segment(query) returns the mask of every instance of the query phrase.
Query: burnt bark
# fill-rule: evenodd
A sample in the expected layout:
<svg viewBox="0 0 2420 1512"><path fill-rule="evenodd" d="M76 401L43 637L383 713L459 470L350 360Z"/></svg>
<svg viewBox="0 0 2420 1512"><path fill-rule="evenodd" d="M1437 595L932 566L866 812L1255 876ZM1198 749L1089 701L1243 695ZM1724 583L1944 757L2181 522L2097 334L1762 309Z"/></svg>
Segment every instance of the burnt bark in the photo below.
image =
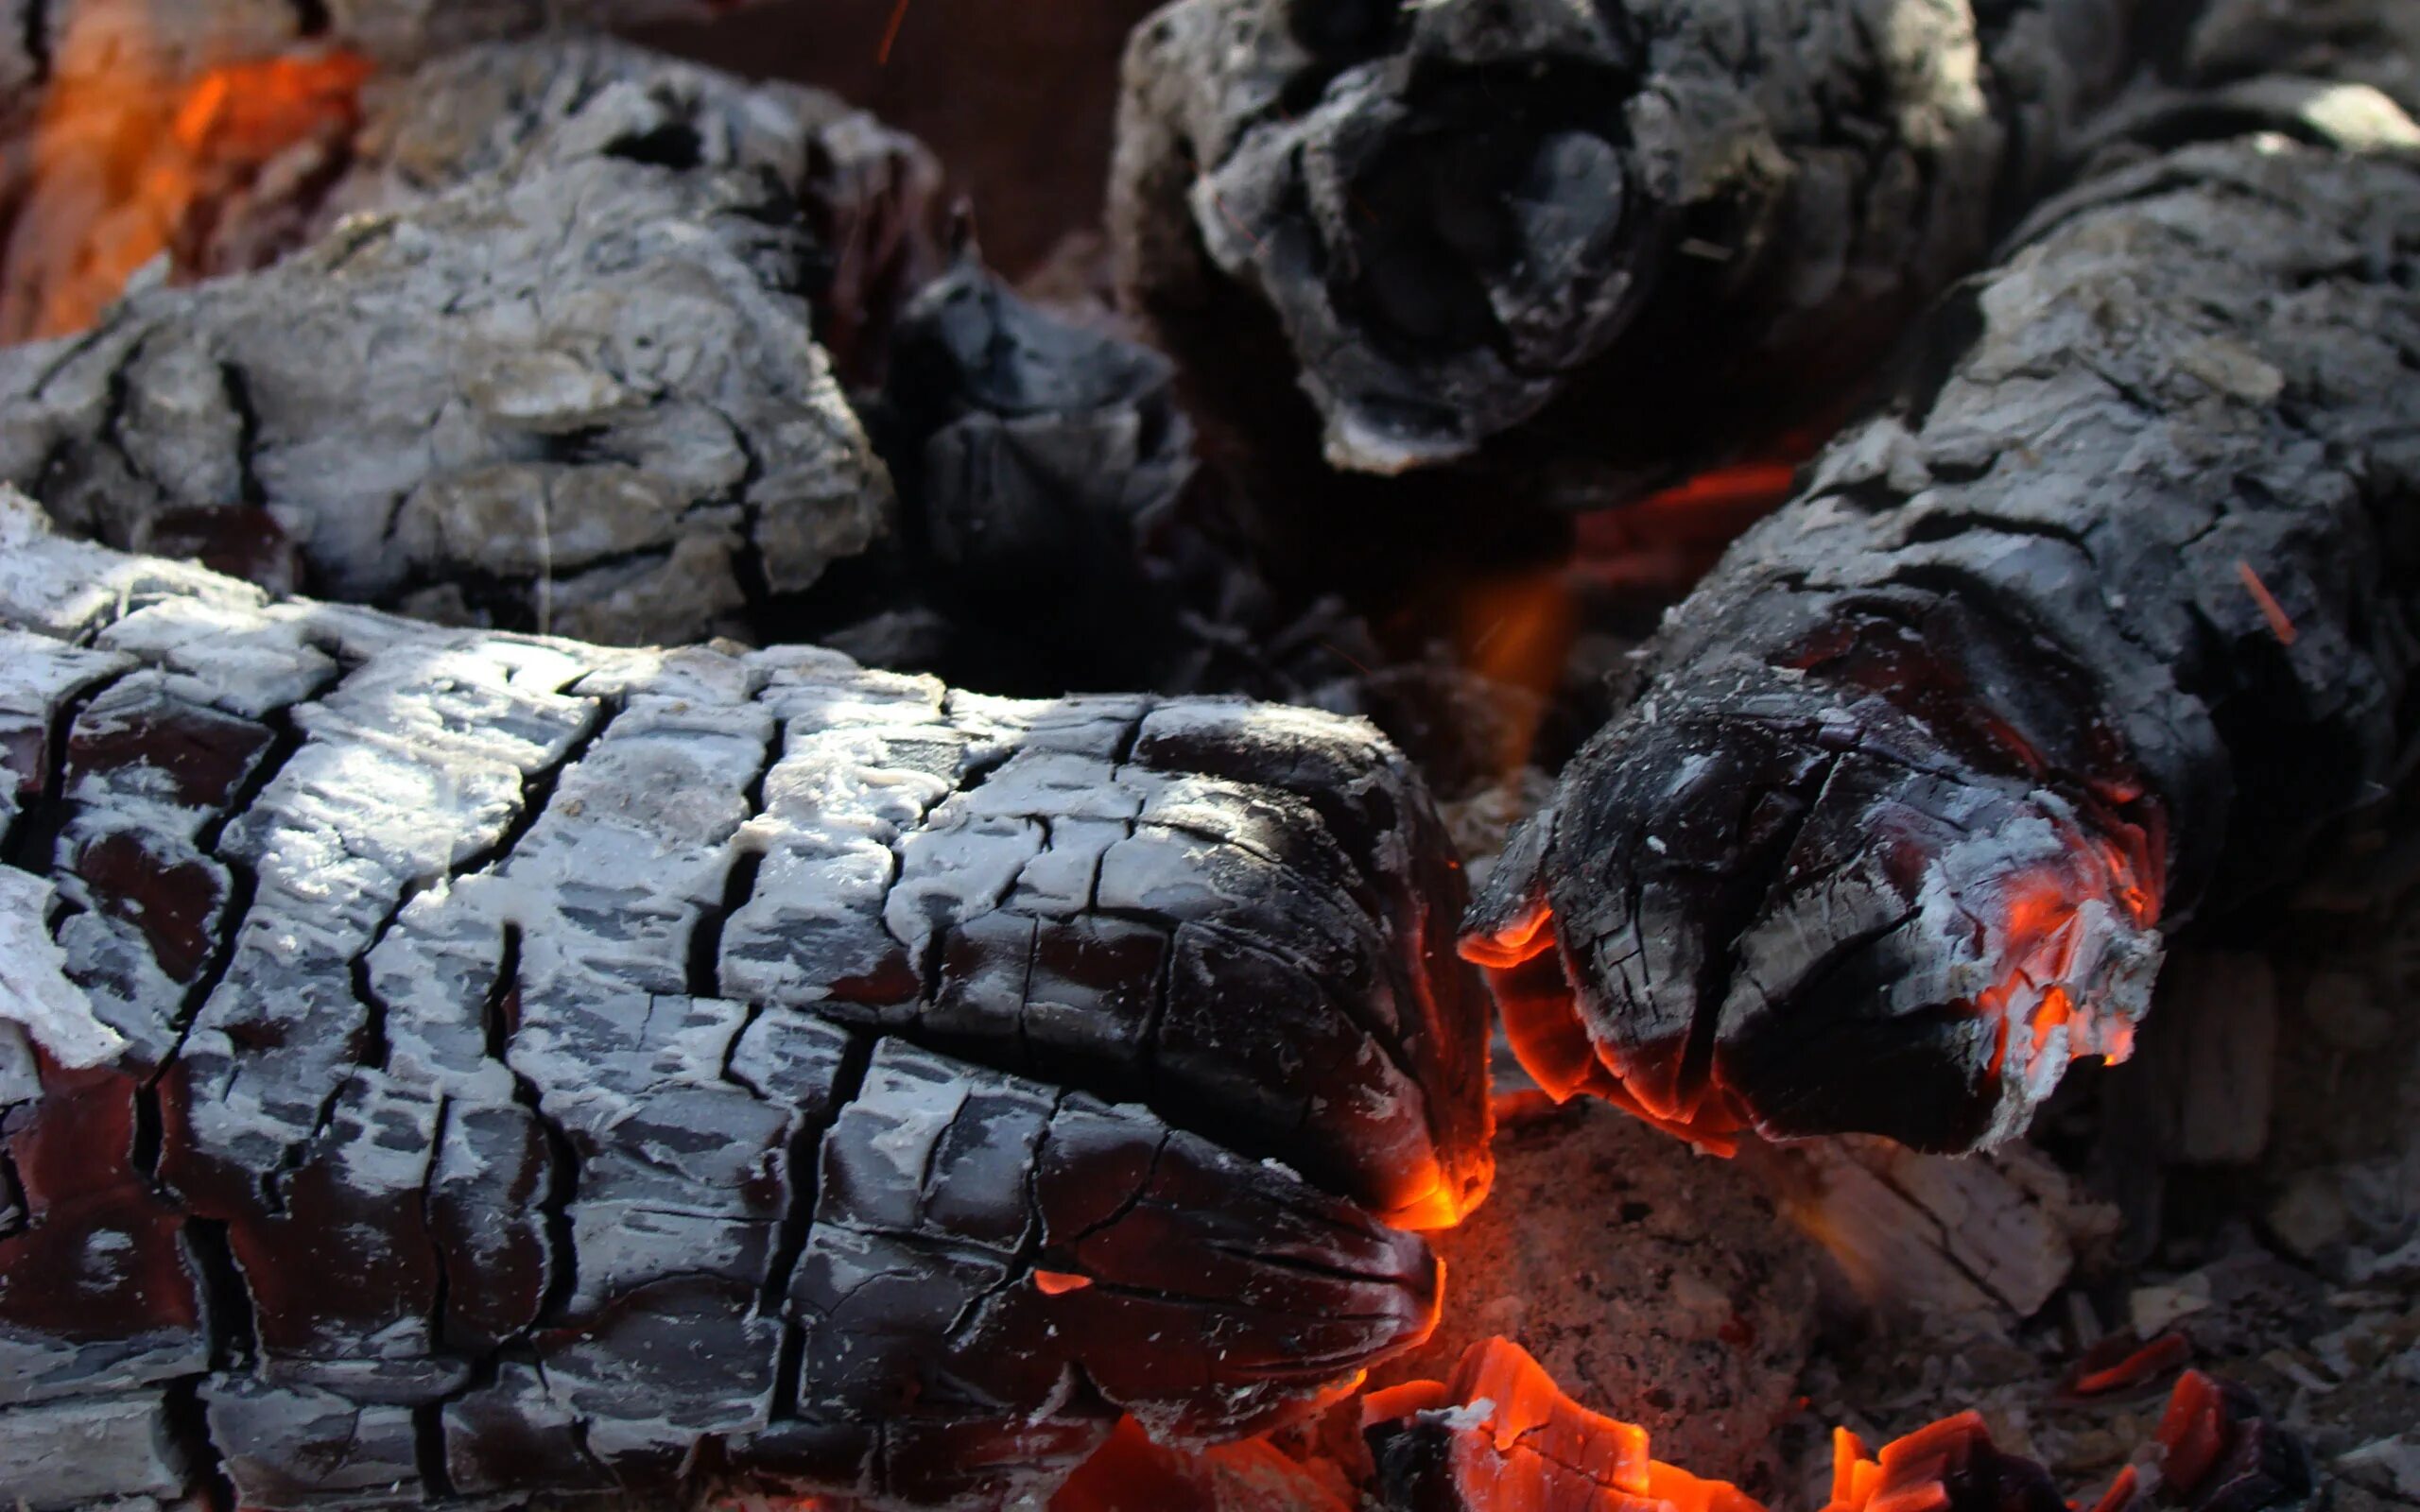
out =
<svg viewBox="0 0 2420 1512"><path fill-rule="evenodd" d="M2036 213L2006 264L1954 294L1914 356L1898 404L1834 444L1792 504L1744 538L1647 650L1641 696L1565 769L1553 805L1528 823L1470 918L1464 950L1495 968L1514 1040L1540 1080L1563 1094L1589 1087L1704 1136L1873 1131L1936 1151L1992 1143L2018 1131L2073 1058L2127 1055L2169 929L2291 880L2314 839L2401 777L2411 730L2411 506L2420 488L2411 368L2420 361L2420 170L2407 152L2304 146L2277 134L2189 146L2076 188Z"/></svg>
<svg viewBox="0 0 2420 1512"><path fill-rule="evenodd" d="M390 100L391 140L348 181L385 214L347 221L311 250L253 276L132 294L85 336L0 352L0 478L24 486L71 526L128 548L194 554L264 581L452 621L561 631L609 643L678 643L741 627L752 605L804 589L889 527L890 487L812 335L809 297L832 270L796 195L820 165L817 131L835 112L796 90L761 91L610 43L560 41L485 53L429 71L430 101Z"/></svg>
<svg viewBox="0 0 2420 1512"><path fill-rule="evenodd" d="M1245 1434L1299 1411L1430 1326L1436 1266L1409 1228L1452 1221L1487 1183L1483 1009L1444 940L1460 881L1419 782L1367 725L1232 700L979 698L812 650L619 652L268 597L223 576L55 537L21 500L0 504L8 863L54 883L63 971L127 1049L81 1071L0 1024L1 1148L23 1200L0 1207L0 1418L12 1491L39 1509L227 1481L240 1504L270 1508L472 1503L713 1481L910 1504L975 1504L1051 1482L1127 1414L1180 1442Z"/></svg>
<svg viewBox="0 0 2420 1512"><path fill-rule="evenodd" d="M1998 216L2044 188L2075 129L2128 71L2133 0L1631 0L1624 4L1411 5L1386 0L1184 0L1140 27L1130 51L1111 214L1123 291L1229 421L1257 437L1289 432L1285 378L1294 377L1318 411L1327 459L1338 468L1389 473L1479 457L1530 473L1523 486L1559 507L1598 506L1836 407L1862 367L1935 292L1982 261Z"/></svg>

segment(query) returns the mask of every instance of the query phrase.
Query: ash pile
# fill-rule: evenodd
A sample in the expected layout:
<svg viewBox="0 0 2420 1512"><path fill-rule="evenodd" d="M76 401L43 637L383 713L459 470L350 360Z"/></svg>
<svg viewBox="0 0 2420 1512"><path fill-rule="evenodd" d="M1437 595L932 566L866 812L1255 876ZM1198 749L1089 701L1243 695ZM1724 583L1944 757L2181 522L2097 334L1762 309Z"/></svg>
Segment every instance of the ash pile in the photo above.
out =
<svg viewBox="0 0 2420 1512"><path fill-rule="evenodd" d="M0 1505L125 1512L519 1507L1274 1512L2291 1512L2420 1505L2420 875L2411 788L2420 662L2420 24L2400 0L1081 0L1014 17L954 0L20 0L0 39Z"/></svg>

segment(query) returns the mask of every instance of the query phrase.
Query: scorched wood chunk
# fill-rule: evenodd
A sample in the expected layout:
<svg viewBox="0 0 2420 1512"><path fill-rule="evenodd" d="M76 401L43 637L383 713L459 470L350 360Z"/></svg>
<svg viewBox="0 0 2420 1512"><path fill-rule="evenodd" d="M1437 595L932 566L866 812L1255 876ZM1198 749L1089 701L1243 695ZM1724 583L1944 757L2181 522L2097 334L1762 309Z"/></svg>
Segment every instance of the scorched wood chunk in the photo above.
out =
<svg viewBox="0 0 2420 1512"><path fill-rule="evenodd" d="M970 244L903 308L889 346L889 378L880 395L860 402L869 430L894 474L902 503L900 529L815 600L804 602L806 639L835 644L864 661L1009 693L1145 687L1173 693L1221 692L1368 713L1369 667L1385 662L1369 629L1324 597L1306 604L1278 591L1262 568L1272 553L1243 525L1230 477L1199 464L1170 365L1159 352L1060 317L1020 297L978 262Z"/></svg>
<svg viewBox="0 0 2420 1512"><path fill-rule="evenodd" d="M1326 456L1339 467L1386 473L1489 455L1545 466L1576 504L1614 502L1607 480L1683 468L1797 409L1839 404L1842 382L1933 293L1983 260L1996 212L2038 191L2075 124L2125 76L2133 0L1865 5L1861 0L1513 0L1505 4L1378 0L1182 0L1139 27L1130 51L1111 214L1122 289L1215 404L1249 431L1265 433L1292 375L1323 421Z"/></svg>
<svg viewBox="0 0 2420 1512"><path fill-rule="evenodd" d="M1932 329L1900 404L1836 443L1797 500L1744 539L1652 643L1639 696L1566 767L1555 801L1523 828L1470 918L1464 952L1491 967L1523 1062L1559 1096L1587 1088L1713 1139L1745 1125L1773 1137L1869 1130L1936 1151L1988 1144L2018 1131L2073 1058L2127 1055L2169 928L2190 914L2286 882L2327 821L2382 794L2407 744L2418 389L2409 379L2420 344L2420 169L2408 155L2342 151L2265 136L2187 146L2093 182L2041 209L2008 263L1958 292Z"/></svg>
<svg viewBox="0 0 2420 1512"><path fill-rule="evenodd" d="M808 287L823 253L787 184L806 176L810 128L784 101L685 68L632 69L623 48L551 43L441 73L468 100L450 141L423 121L415 140L439 175L493 163L392 214L350 221L314 249L258 275L131 295L87 335L0 352L0 478L20 484L72 526L128 548L194 553L277 586L295 570L324 593L451 619L558 630L618 644L685 641L738 625L751 602L802 590L888 528L890 488L811 335ZM524 140L510 151L494 139L510 124Z"/></svg>
<svg viewBox="0 0 2420 1512"><path fill-rule="evenodd" d="M0 501L0 728L9 874L52 884L0 890L11 940L55 936L60 975L123 1051L72 1070L54 1027L0 1026L0 1435L12 1494L42 1509L226 1480L243 1506L351 1508L666 1485L685 1475L918 1504L975 1503L1052 1478L1128 1415L1180 1442L1245 1434L1313 1404L1430 1327L1439 1278L1415 1228L1453 1221L1481 1195L1489 1172L1481 1001L1449 949L1457 874L1419 783L1365 724L1233 700L977 698L812 650L632 652L412 624L370 610L275 600L226 577L53 536L25 500Z"/></svg>

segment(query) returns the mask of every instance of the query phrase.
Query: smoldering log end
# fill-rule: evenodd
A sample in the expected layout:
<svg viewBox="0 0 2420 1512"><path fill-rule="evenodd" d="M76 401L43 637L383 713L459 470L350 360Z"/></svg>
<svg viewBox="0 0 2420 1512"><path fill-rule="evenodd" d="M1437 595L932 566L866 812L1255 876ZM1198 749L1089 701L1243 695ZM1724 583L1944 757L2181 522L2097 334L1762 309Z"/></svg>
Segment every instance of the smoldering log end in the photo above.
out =
<svg viewBox="0 0 2420 1512"><path fill-rule="evenodd" d="M1781 1139L1850 1131L1882 1134L1922 1150L1967 1150L2014 1136L2074 1058L2126 1055L2160 956L2156 902L2162 883L2136 826L2108 810L2018 775L1976 772L1907 713L1879 697L1834 700L1830 691L1742 671L1720 699L1660 696L1651 717L1634 717L1590 746L1567 772L1556 807L1478 904L1472 954L1492 960L1515 1050L1542 1085L1563 1096L1588 1090L1718 1147L1742 1128ZM1528 937L1484 924L1526 910L1552 921Z"/></svg>

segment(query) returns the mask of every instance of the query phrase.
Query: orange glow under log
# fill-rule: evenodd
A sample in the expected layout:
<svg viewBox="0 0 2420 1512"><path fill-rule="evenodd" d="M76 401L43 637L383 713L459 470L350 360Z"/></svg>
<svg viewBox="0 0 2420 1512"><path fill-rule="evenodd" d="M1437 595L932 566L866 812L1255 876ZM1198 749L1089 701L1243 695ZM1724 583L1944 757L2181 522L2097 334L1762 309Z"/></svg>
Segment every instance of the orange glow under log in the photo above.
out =
<svg viewBox="0 0 2420 1512"><path fill-rule="evenodd" d="M1543 899L1532 902L1528 912L1504 929L1491 936L1475 936L1462 940L1459 953L1466 961L1487 968L1512 968L1529 961L1553 947L1554 937L1550 928L1553 918L1550 906Z"/></svg>
<svg viewBox="0 0 2420 1512"><path fill-rule="evenodd" d="M1093 1284L1092 1279L1082 1275L1038 1269L1031 1275L1036 1289L1047 1296L1058 1296L1085 1289Z"/></svg>
<svg viewBox="0 0 2420 1512"><path fill-rule="evenodd" d="M1726 1158L1735 1154L1745 1123L1720 1088L1707 1088L1697 1103L1678 1113L1648 1107L1602 1059L1581 1022L1559 959L1543 947L1520 965L1483 969L1508 1041L1523 1071L1557 1104L1583 1094L1597 1097L1704 1151Z"/></svg>
<svg viewBox="0 0 2420 1512"><path fill-rule="evenodd" d="M74 334L91 327L139 269L207 222L221 198L245 190L270 161L312 139L348 140L360 123L359 93L374 72L368 60L343 51L327 51L230 64L187 80L158 77L135 66L102 79L69 75L51 83L30 140L0 281L0 340L17 341Z"/></svg>
<svg viewBox="0 0 2420 1512"><path fill-rule="evenodd" d="M1566 568L1556 567L1482 580L1458 593L1454 601L1454 646L1458 664L1493 682L1531 696L1516 717L1509 717L1489 758L1492 773L1509 782L1530 760L1535 746L1539 723L1563 677L1580 624L1573 581Z"/></svg>

